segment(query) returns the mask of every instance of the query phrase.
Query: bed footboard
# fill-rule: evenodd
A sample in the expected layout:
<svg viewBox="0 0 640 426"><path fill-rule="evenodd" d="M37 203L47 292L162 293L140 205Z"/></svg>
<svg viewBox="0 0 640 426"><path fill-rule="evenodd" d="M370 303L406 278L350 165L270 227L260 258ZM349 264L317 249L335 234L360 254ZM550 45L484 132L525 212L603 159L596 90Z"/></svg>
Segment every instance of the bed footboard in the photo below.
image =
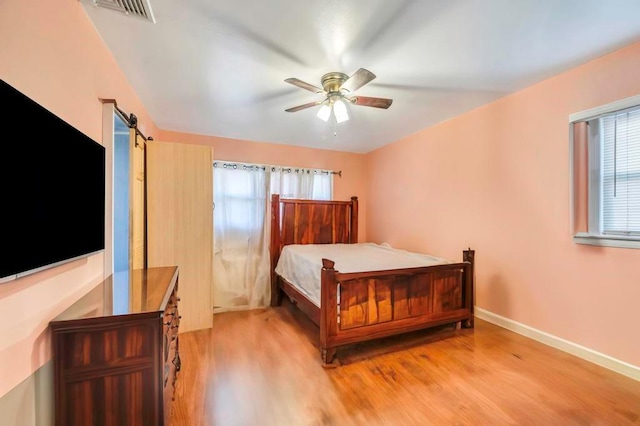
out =
<svg viewBox="0 0 640 426"><path fill-rule="evenodd" d="M460 322L463 327L473 327L473 273L474 251L470 249L463 252L463 261L459 263L416 268L354 273L340 273L334 269L334 262L324 258L321 279L321 297L320 330L323 363L330 364L339 346L450 323Z"/></svg>

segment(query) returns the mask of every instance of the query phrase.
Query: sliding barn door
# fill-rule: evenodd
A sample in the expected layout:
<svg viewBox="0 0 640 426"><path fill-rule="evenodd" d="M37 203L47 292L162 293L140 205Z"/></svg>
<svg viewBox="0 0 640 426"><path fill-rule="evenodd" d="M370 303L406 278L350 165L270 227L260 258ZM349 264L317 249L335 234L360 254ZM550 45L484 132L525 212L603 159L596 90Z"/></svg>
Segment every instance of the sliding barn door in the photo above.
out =
<svg viewBox="0 0 640 426"><path fill-rule="evenodd" d="M130 269L142 269L146 267L146 211L145 201L146 197L145 178L145 140L141 137L136 135L136 129L130 129L129 157L130 161L129 165L130 171L129 187L130 217Z"/></svg>
<svg viewBox="0 0 640 426"><path fill-rule="evenodd" d="M177 265L179 269L179 279L180 313L181 317L180 332L212 327L213 314L212 291L213 245L213 151L211 147L197 145L152 141L147 141L147 157L148 267Z"/></svg>

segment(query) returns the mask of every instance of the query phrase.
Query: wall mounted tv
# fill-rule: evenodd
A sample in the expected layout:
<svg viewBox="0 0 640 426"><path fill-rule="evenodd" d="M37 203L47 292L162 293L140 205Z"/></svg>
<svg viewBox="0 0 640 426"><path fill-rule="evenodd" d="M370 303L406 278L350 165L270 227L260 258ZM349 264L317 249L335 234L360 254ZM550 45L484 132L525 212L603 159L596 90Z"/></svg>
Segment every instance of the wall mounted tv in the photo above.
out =
<svg viewBox="0 0 640 426"><path fill-rule="evenodd" d="M0 219L0 239L4 252L0 257L0 283L96 253L104 249L105 241L105 148L4 81L0 79L0 100L5 109L0 115L4 135L0 149L0 198L2 205Z"/></svg>

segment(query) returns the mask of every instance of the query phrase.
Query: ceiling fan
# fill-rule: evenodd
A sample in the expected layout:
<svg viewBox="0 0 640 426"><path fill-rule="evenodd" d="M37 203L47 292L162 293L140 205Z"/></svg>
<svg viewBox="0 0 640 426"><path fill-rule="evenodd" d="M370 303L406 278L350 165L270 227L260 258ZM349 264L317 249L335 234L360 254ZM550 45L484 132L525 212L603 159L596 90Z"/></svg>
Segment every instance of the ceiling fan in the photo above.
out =
<svg viewBox="0 0 640 426"><path fill-rule="evenodd" d="M353 95L354 92L377 77L373 73L363 68L359 68L355 73L350 76L340 72L331 72L323 75L321 79L322 88L318 87L295 78L288 78L284 81L301 88L323 95L324 99L290 108L284 111L295 112L312 107L322 105L317 114L318 117L327 122L333 110L337 123L345 121L349 119L348 113L344 101L354 105L372 107L386 109L390 107L393 101L392 99L360 96Z"/></svg>

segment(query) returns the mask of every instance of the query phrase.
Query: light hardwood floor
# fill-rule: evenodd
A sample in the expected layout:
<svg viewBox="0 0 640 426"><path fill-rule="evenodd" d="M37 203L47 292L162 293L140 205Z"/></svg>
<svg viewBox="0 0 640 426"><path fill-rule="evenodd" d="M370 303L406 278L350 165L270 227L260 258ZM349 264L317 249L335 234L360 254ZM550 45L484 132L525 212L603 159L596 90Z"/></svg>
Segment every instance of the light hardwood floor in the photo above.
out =
<svg viewBox="0 0 640 426"><path fill-rule="evenodd" d="M332 369L323 369L319 354L318 328L286 300L281 307L262 310L216 314L212 329L180 334L182 368L178 379L171 426L309 425L623 425L640 424L640 382L636 381L483 321L476 319L476 329L469 330L446 327L339 349L337 355L341 365Z"/></svg>

